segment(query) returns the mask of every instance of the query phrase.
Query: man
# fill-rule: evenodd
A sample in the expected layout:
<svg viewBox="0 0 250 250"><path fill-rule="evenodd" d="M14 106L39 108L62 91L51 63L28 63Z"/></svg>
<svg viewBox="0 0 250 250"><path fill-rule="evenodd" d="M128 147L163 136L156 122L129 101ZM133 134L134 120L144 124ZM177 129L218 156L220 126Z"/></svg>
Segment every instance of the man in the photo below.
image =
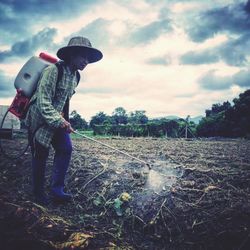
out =
<svg viewBox="0 0 250 250"><path fill-rule="evenodd" d="M79 81L79 74L78 70L83 70L89 63L93 63L101 60L103 56L101 52L93 47L88 39L83 37L73 37L66 46L58 50L57 55L62 61L60 64L62 70L60 79L58 81L59 73L59 67L55 65L48 66L43 72L39 81L37 89L30 102L31 104L26 117L26 124L29 129L29 138L32 154L33 190L36 202L45 205L49 203L44 191L45 173L46 162L49 154L50 143L55 151L53 167L51 195L54 200L61 201L67 201L71 200L72 196L64 191L64 182L68 167L71 159L72 147L71 141L69 133L74 132L68 120L69 102Z"/></svg>

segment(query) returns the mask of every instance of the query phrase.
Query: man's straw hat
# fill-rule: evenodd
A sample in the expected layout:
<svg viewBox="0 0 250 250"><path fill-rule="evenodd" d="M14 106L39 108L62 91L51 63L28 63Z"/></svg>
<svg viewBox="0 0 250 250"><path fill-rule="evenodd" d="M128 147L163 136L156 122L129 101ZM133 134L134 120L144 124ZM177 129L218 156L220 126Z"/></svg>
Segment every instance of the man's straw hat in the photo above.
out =
<svg viewBox="0 0 250 250"><path fill-rule="evenodd" d="M57 52L57 56L62 60L67 60L67 59L72 52L72 51L76 49L80 51L78 52L81 53L87 56L89 63L93 63L98 61L102 59L103 55L102 52L95 48L93 48L89 40L86 38L78 36L79 37L75 37L71 38L67 46L60 48Z"/></svg>

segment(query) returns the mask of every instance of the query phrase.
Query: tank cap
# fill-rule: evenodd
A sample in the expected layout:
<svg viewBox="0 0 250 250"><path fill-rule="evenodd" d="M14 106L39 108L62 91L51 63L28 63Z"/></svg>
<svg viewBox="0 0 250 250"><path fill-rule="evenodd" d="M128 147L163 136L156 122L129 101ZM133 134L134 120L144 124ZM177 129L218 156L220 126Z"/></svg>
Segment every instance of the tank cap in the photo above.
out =
<svg viewBox="0 0 250 250"><path fill-rule="evenodd" d="M40 58L47 61L51 63L55 63L59 60L54 57L50 55L43 52L42 51L39 55Z"/></svg>

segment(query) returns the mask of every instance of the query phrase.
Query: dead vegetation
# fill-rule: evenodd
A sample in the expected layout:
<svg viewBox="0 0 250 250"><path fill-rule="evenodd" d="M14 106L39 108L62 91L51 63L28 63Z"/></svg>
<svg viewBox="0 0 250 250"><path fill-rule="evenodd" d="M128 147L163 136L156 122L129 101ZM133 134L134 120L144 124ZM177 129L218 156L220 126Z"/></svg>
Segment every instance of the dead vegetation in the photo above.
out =
<svg viewBox="0 0 250 250"><path fill-rule="evenodd" d="M2 249L35 249L60 249L247 249L250 244L250 171L250 142L245 140L196 140L192 141L140 138L115 138L102 140L106 143L123 150L150 163L154 167L150 173L145 166L140 164L101 146L85 140L75 140L71 166L67 181L67 189L75 195L72 203L64 205L51 203L46 209L32 202L30 172L30 155L25 155L20 159L14 162L1 157L0 192L0 233L1 239L0 246L9 246ZM52 154L47 166L47 191L49 191L49 186L52 163Z"/></svg>

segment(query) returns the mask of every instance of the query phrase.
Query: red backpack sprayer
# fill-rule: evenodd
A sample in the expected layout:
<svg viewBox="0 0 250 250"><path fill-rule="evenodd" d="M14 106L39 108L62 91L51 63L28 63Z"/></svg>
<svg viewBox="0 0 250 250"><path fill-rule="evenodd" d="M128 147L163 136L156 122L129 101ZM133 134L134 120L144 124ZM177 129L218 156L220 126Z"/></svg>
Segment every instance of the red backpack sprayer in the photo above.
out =
<svg viewBox="0 0 250 250"><path fill-rule="evenodd" d="M25 128L24 121L25 116L28 109L30 100L35 91L41 74L44 68L48 66L57 62L57 59L45 53L40 53L39 57L35 56L31 57L24 65L19 72L16 77L14 84L17 92L15 97L11 104L7 109L2 118L0 126L0 150L7 158L16 159L25 153L28 148L27 129ZM13 149L14 147L18 149L18 152Z"/></svg>
<svg viewBox="0 0 250 250"><path fill-rule="evenodd" d="M14 85L17 90L17 93L9 109L9 113L10 112L22 120L24 118L31 98L36 89L37 85L40 75L45 67L49 66L49 65L58 61L57 59L49 55L44 53L40 53L39 57L34 56L29 60L27 61L18 74L15 80Z"/></svg>

